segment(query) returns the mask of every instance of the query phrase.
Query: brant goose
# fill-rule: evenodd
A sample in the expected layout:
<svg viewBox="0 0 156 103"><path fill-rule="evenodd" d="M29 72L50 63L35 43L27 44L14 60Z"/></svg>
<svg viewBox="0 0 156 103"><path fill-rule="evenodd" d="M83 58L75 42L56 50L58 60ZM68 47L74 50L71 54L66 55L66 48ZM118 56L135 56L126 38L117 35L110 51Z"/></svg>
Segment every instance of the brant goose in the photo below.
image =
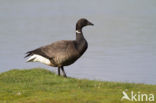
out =
<svg viewBox="0 0 156 103"><path fill-rule="evenodd" d="M83 35L82 30L83 27L89 25L94 25L86 19L85 18L81 18L76 24L76 40L65 40L57 41L51 44L44 46L41 47L31 51L29 51L25 54L28 54L24 57L26 57L30 56L27 61L28 62L40 62L47 65L55 67L58 67L58 74L60 77L60 70L61 68L64 77L67 77L63 67L74 63L86 50L88 46L87 42Z"/></svg>

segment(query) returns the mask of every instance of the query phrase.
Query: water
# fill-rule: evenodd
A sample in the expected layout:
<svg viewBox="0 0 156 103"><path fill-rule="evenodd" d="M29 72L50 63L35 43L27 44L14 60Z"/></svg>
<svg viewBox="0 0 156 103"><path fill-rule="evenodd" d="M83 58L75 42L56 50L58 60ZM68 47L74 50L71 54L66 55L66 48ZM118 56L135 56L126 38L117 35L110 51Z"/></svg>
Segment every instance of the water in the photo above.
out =
<svg viewBox="0 0 156 103"><path fill-rule="evenodd" d="M27 68L39 67L46 68L53 71L58 69L51 67L38 63L25 63L26 59L22 58L25 56L25 52L50 43L59 40L66 40L75 39L75 24L78 19L82 17L86 18L96 25L93 27L87 27L83 29L84 35L88 41L89 47L87 51L77 62L72 65L64 68L68 76L72 77L92 79L96 80L113 81L132 82L139 83L156 84L156 19L156 1L154 0L117 0L111 0L107 1L95 0L94 1L86 0L75 1L71 0L67 1L57 0L32 0L22 1L16 0L12 1L6 0L1 0L0 3L0 66L0 72L7 71L16 68L20 69Z"/></svg>

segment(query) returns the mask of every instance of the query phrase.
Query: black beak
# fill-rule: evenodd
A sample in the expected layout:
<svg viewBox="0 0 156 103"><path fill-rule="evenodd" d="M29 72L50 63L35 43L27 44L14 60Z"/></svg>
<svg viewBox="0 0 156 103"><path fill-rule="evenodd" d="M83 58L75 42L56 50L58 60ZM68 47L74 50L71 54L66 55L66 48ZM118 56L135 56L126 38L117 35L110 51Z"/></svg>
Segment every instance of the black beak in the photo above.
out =
<svg viewBox="0 0 156 103"><path fill-rule="evenodd" d="M92 25L93 27L94 24L88 21L88 25Z"/></svg>

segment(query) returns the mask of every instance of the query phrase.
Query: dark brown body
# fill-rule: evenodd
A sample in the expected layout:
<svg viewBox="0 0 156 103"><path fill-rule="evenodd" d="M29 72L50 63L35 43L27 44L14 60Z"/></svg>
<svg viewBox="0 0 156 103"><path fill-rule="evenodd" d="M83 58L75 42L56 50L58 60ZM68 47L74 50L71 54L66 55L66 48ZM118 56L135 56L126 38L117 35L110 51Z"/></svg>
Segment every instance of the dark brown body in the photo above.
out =
<svg viewBox="0 0 156 103"><path fill-rule="evenodd" d="M56 67L67 66L75 62L86 50L88 46L87 41L85 40L80 41L82 42L78 42L75 40L72 41L68 40L61 40L63 41L58 41L51 44L37 49L29 52L29 54L38 54L49 59L51 62L50 66ZM79 46L80 44L81 46L81 47Z"/></svg>

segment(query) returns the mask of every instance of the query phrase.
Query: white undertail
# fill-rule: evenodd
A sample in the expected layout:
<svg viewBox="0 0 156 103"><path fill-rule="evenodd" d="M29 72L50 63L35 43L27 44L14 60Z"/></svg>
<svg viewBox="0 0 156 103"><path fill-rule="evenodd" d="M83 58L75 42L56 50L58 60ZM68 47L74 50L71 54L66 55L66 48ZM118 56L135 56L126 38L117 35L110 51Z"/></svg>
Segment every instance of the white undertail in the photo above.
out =
<svg viewBox="0 0 156 103"><path fill-rule="evenodd" d="M31 58L28 58L27 62L40 62L44 64L49 65L51 64L50 60L40 55L34 54L31 56L29 57Z"/></svg>

